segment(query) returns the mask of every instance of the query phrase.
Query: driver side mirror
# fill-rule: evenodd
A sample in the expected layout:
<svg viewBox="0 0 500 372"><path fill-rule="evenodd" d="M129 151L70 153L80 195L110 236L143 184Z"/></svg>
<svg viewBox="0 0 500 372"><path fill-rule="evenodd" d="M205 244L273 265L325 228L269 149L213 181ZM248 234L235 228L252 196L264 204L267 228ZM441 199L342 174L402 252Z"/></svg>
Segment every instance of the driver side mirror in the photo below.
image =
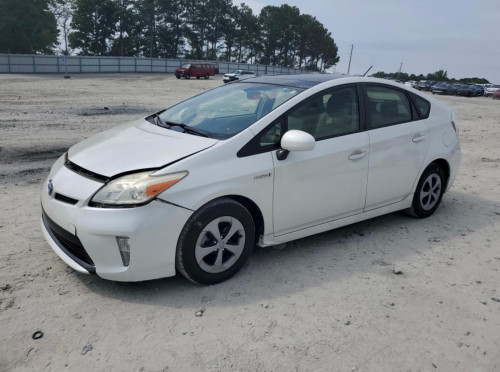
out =
<svg viewBox="0 0 500 372"><path fill-rule="evenodd" d="M290 151L309 151L314 149L316 141L312 135L306 132L299 130L288 130L283 136L281 140L281 147L282 149L277 152L277 156L278 160L282 160L286 159Z"/></svg>

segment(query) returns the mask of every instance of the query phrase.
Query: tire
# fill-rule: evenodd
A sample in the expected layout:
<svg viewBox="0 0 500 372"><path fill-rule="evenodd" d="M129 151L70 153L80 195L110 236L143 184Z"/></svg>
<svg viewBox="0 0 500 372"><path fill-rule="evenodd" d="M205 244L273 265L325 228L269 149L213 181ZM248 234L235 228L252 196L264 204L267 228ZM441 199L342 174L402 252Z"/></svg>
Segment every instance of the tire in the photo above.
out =
<svg viewBox="0 0 500 372"><path fill-rule="evenodd" d="M208 80L210 75L208 74L209 73L205 74L204 78L207 80Z"/></svg>
<svg viewBox="0 0 500 372"><path fill-rule="evenodd" d="M182 77L180 75L176 75L176 78L179 79Z"/></svg>
<svg viewBox="0 0 500 372"><path fill-rule="evenodd" d="M196 79L200 79L200 76L196 76Z"/></svg>
<svg viewBox="0 0 500 372"><path fill-rule="evenodd" d="M176 253L176 268L181 274L194 283L209 285L219 283L228 279L237 273L250 256L254 246L255 238L255 227L253 219L248 210L241 204L229 198L220 198L207 203L194 213L186 223L179 236Z"/></svg>
<svg viewBox="0 0 500 372"><path fill-rule="evenodd" d="M423 173L418 183L414 196L412 206L407 211L411 216L418 218L425 218L431 216L439 206L444 192L446 182L443 170L436 164L432 162Z"/></svg>

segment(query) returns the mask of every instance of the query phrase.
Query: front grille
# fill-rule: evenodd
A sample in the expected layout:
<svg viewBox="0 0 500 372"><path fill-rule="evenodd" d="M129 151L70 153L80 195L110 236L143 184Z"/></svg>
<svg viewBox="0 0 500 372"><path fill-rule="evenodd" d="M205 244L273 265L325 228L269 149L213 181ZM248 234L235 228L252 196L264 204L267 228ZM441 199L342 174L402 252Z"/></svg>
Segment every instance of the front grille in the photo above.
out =
<svg viewBox="0 0 500 372"><path fill-rule="evenodd" d="M70 258L90 272L95 273L95 266L92 260L85 250L78 237L74 235L62 228L49 218L46 213L42 210L42 218L45 226L52 238L56 243Z"/></svg>
<svg viewBox="0 0 500 372"><path fill-rule="evenodd" d="M78 200L66 196L58 193L56 193L54 197L57 200L68 204L75 205L78 203Z"/></svg>

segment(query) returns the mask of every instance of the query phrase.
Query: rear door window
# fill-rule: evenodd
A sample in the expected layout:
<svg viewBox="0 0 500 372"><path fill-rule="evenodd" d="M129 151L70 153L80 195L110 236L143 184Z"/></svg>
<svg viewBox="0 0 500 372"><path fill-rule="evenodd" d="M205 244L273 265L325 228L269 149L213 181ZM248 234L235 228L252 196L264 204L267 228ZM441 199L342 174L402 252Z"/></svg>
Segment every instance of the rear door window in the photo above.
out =
<svg viewBox="0 0 500 372"><path fill-rule="evenodd" d="M375 128L382 127L407 122L412 120L412 113L410 101L404 92L390 87L383 86L367 85L366 90L367 100L366 104L370 127Z"/></svg>

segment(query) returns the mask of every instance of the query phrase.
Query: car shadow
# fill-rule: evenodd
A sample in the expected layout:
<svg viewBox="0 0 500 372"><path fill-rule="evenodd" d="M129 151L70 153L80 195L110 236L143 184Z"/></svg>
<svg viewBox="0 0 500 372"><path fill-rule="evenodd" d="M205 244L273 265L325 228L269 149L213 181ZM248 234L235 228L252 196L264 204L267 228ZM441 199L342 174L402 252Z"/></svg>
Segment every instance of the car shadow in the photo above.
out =
<svg viewBox="0 0 500 372"><path fill-rule="evenodd" d="M441 205L433 216L425 219L414 219L400 211L291 242L281 247L256 248L248 263L230 280L216 285L206 286L195 285L179 275L170 278L133 283L112 282L93 276L74 274L79 281L90 290L100 295L126 302L143 303L170 308L198 308L204 306L237 306L271 301L351 276L393 275L394 264L408 260L412 255L425 253L457 240L470 239L470 235L491 224L492 218L499 218L500 203L464 192L452 190L445 195Z"/></svg>

